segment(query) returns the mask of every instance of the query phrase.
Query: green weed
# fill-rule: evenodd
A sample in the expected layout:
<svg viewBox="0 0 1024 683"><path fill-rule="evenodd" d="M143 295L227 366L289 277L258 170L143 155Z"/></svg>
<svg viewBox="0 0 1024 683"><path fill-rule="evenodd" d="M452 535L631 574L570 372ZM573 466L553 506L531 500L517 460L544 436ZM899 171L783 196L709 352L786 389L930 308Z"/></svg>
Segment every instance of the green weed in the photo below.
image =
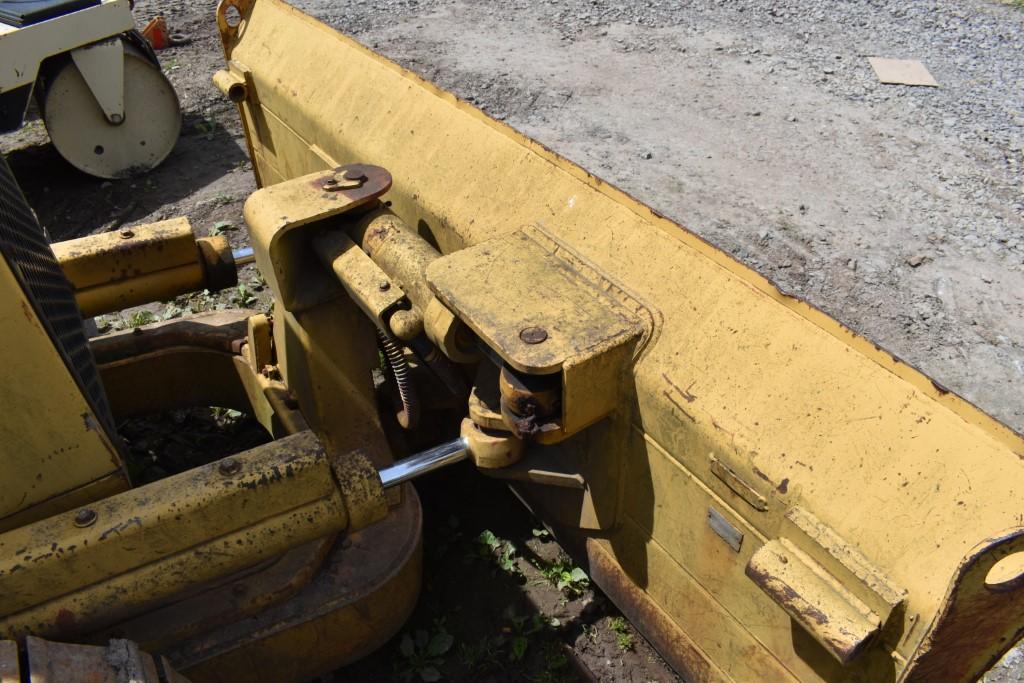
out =
<svg viewBox="0 0 1024 683"><path fill-rule="evenodd" d="M580 567L576 566L567 557L546 565L539 565L538 568L543 576L565 595L570 598L578 598L589 586L589 577Z"/></svg>
<svg viewBox="0 0 1024 683"><path fill-rule="evenodd" d="M423 629L418 629L413 634L405 633L400 642L399 649L402 659L399 675L404 681L410 681L417 677L427 683L432 683L441 679L440 667L444 664L444 655L448 653L454 642L454 637L449 634L442 623L436 623L434 633Z"/></svg>
<svg viewBox="0 0 1024 683"><path fill-rule="evenodd" d="M501 570L514 576L521 576L521 572L516 563L517 553L515 545L508 540L499 538L489 530L485 530L476 538L476 549L475 558L491 558Z"/></svg>
<svg viewBox="0 0 1024 683"><path fill-rule="evenodd" d="M632 650L634 645L634 638L628 623L622 616L618 616L611 619L609 623L610 628L616 635L617 644L621 650Z"/></svg>

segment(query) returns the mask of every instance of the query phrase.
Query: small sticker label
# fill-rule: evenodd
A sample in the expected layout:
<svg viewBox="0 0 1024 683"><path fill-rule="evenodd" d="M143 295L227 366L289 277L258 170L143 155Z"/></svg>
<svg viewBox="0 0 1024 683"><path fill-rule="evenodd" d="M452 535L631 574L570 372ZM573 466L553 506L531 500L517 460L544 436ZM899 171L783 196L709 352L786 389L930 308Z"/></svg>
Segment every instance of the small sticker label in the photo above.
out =
<svg viewBox="0 0 1024 683"><path fill-rule="evenodd" d="M731 524L716 510L713 507L708 509L707 521L709 525L735 552L739 552L743 541L743 534Z"/></svg>

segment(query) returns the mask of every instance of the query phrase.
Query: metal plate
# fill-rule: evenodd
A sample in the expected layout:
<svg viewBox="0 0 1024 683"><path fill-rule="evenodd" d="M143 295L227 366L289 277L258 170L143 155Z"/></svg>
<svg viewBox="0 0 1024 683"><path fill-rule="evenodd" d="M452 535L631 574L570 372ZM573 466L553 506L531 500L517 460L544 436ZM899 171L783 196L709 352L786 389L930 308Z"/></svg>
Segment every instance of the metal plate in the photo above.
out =
<svg viewBox="0 0 1024 683"><path fill-rule="evenodd" d="M427 268L427 279L441 301L466 323L512 367L532 375L558 372L568 359L591 354L600 349L618 346L639 335L642 330L633 316L615 300L584 279L565 262L521 230L439 258Z"/></svg>

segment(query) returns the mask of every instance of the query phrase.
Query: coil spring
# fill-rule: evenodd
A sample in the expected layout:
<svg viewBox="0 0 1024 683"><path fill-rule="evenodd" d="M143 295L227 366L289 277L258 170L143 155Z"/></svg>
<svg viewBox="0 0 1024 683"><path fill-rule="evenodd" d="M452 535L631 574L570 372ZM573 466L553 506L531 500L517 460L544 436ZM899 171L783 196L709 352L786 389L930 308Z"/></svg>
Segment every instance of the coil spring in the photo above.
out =
<svg viewBox="0 0 1024 683"><path fill-rule="evenodd" d="M379 346L395 384L401 409L395 414L400 425L406 429L410 429L416 425L419 415L419 405L408 366L402 349L395 339L378 329L377 333Z"/></svg>

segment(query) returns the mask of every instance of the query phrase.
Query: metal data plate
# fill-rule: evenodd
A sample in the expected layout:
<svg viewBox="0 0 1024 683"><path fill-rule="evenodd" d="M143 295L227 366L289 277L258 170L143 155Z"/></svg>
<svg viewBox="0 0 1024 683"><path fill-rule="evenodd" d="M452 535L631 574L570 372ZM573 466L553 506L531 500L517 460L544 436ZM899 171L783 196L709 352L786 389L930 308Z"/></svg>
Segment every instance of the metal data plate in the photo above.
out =
<svg viewBox="0 0 1024 683"><path fill-rule="evenodd" d="M427 268L427 279L440 300L465 322L512 367L529 374L545 374L559 371L568 359L588 355L623 344L641 333L641 326L626 308L584 278L566 262L551 252L521 229L440 258ZM538 342L523 330L543 330L543 340Z"/></svg>

